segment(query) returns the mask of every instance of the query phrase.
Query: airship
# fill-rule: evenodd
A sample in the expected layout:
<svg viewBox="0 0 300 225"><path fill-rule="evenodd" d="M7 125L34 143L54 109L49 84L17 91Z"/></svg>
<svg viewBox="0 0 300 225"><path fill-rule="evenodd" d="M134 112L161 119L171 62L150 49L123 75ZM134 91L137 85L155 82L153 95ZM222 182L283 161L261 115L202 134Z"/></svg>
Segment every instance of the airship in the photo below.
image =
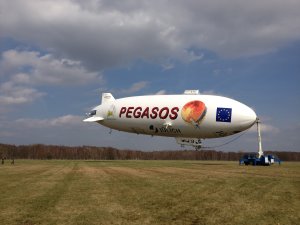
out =
<svg viewBox="0 0 300 225"><path fill-rule="evenodd" d="M183 94L173 95L157 95L135 96L115 99L111 93L102 93L102 100L101 104L93 108L86 116L83 122L94 122L112 129L126 132L156 136L174 137L178 144L192 146L198 149L202 147L202 140L212 138L218 138L236 134L248 129L256 123L257 119L256 113L248 106L240 102L227 97L212 95L207 95L199 94L199 90L186 90Z"/></svg>

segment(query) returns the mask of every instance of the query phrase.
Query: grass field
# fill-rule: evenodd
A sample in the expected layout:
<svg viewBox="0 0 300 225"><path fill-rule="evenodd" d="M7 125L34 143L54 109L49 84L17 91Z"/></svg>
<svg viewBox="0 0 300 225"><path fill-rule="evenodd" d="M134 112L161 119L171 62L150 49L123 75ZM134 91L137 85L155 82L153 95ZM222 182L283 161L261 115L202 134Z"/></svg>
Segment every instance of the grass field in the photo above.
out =
<svg viewBox="0 0 300 225"><path fill-rule="evenodd" d="M0 166L0 224L6 225L13 224L31 225L36 224L178 224L283 224L300 224L300 163L284 163L280 166L276 165L268 167L239 166L237 162L185 161L43 161L17 160L15 165L6 164Z"/></svg>

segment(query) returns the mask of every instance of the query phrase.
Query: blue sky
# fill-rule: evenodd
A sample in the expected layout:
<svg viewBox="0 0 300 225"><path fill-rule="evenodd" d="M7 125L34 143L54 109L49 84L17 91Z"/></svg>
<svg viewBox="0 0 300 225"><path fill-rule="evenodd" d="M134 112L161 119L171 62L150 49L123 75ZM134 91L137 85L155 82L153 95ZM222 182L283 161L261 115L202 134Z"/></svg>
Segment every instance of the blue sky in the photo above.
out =
<svg viewBox="0 0 300 225"><path fill-rule="evenodd" d="M300 15L300 2L289 0L284 2L266 0L243 2L234 0L218 1L184 1L174 0L171 5L168 1L123 1L119 2L91 0L85 1L65 0L59 1L34 1L0 0L0 142L14 144L30 144L37 143L50 144L111 146L123 149L155 150L166 149L180 149L173 138L152 137L125 133L116 131L110 134L108 128L82 122L85 113L92 107L100 103L101 92L112 92L116 98L135 95L144 95L160 93L169 94L180 94L186 89L199 89L201 93L228 96L251 106L262 120L263 149L271 150L299 151L300 105ZM251 129L235 141L216 150L255 151L257 146L255 129ZM223 139L205 140L204 145L210 147L229 142L233 137Z"/></svg>

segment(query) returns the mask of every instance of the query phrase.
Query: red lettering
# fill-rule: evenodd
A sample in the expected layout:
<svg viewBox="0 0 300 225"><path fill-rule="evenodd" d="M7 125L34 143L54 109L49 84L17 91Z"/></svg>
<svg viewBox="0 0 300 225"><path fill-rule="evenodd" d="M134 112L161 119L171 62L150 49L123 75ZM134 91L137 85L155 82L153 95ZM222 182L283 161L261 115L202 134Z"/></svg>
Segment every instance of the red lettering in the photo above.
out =
<svg viewBox="0 0 300 225"><path fill-rule="evenodd" d="M150 116L152 119L156 119L158 114L159 108L157 107L153 107L155 108L152 108Z"/></svg>
<svg viewBox="0 0 300 225"><path fill-rule="evenodd" d="M169 113L169 108L168 107L164 107L159 111L159 115L160 119L166 119L168 117Z"/></svg>
<svg viewBox="0 0 300 225"><path fill-rule="evenodd" d="M140 118L142 109L142 107L138 107L134 109L136 110L133 111L133 114L134 118Z"/></svg>
<svg viewBox="0 0 300 225"><path fill-rule="evenodd" d="M133 111L131 111L135 108L133 107L128 107L126 115L126 118L131 118L133 117L129 114L132 114Z"/></svg>
<svg viewBox="0 0 300 225"><path fill-rule="evenodd" d="M149 118L149 107L146 107L141 116L141 118L145 117Z"/></svg>
<svg viewBox="0 0 300 225"><path fill-rule="evenodd" d="M169 116L170 119L174 120L178 117L178 113L179 109L178 107L173 107L171 110L171 112Z"/></svg>
<svg viewBox="0 0 300 225"><path fill-rule="evenodd" d="M157 119L155 118L165 119L169 117L172 121L173 120L177 119L178 115L179 109L178 107L174 107L170 110L168 107L164 107L160 109L159 107L155 107L151 108L147 107L144 109L141 107L140 106L136 107L131 106L129 107L121 107L119 114L120 119L121 118L123 114L126 118L146 118Z"/></svg>
<svg viewBox="0 0 300 225"><path fill-rule="evenodd" d="M120 119L122 117L120 116L126 112L126 107L122 107L120 111L119 115Z"/></svg>

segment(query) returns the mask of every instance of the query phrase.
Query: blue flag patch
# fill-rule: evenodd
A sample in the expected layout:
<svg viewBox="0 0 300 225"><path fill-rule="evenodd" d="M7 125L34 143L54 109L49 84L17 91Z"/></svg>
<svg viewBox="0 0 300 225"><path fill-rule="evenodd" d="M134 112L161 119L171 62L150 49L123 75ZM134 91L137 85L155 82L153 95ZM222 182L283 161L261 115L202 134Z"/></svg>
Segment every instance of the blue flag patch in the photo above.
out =
<svg viewBox="0 0 300 225"><path fill-rule="evenodd" d="M218 106L216 114L216 121L219 122L229 122L229 123L231 122L232 108L219 108Z"/></svg>

